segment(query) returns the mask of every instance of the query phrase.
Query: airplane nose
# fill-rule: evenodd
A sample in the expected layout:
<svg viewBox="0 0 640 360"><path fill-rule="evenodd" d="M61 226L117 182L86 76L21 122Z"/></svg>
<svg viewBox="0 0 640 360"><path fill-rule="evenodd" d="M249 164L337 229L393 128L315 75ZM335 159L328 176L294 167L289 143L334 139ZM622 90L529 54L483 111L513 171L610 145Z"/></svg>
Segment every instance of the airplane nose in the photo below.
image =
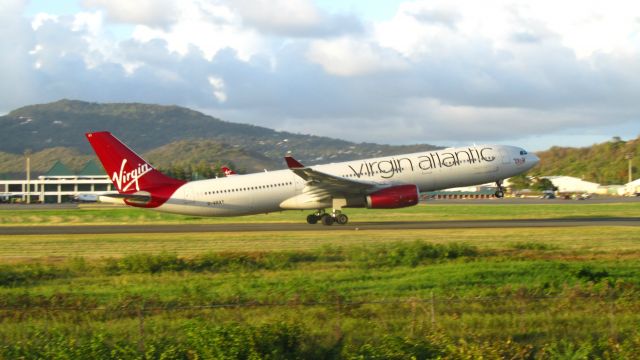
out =
<svg viewBox="0 0 640 360"><path fill-rule="evenodd" d="M531 164L532 162L534 166L538 164L540 162L540 158L536 155L534 154L530 154L531 156Z"/></svg>

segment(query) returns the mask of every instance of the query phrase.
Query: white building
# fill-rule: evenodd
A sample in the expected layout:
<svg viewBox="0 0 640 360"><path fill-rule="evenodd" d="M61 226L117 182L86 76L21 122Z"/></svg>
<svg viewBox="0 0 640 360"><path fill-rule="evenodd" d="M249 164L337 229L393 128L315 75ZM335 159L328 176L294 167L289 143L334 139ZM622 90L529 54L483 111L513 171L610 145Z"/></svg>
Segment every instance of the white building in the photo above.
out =
<svg viewBox="0 0 640 360"><path fill-rule="evenodd" d="M583 180L579 178L567 176L545 176L541 178L544 178L550 180L554 186L558 188L558 192L563 193L563 192L572 193L588 193L592 194L597 193L600 186L600 184L587 181Z"/></svg>
<svg viewBox="0 0 640 360"><path fill-rule="evenodd" d="M640 178L628 183L624 186L624 194L628 196L634 196L638 194L640 194Z"/></svg>
<svg viewBox="0 0 640 360"><path fill-rule="evenodd" d="M60 162L56 162L53 166L47 173L29 181L25 180L0 180L0 198L8 199L13 198L18 198L25 202L28 196L31 203L57 203L68 202L80 194L93 194L97 195L112 190L112 183L102 168L97 165L93 161L89 161L79 173L75 174Z"/></svg>

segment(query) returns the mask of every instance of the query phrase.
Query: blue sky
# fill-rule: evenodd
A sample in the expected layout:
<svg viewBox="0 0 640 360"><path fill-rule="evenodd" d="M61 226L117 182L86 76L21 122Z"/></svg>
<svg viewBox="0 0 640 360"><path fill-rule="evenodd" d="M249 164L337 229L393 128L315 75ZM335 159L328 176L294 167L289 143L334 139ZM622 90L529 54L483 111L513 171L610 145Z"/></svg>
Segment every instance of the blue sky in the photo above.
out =
<svg viewBox="0 0 640 360"><path fill-rule="evenodd" d="M27 7L25 12L28 16L32 16L36 14L41 12L60 15L69 14L73 14L82 10L77 0L30 0Z"/></svg>
<svg viewBox="0 0 640 360"><path fill-rule="evenodd" d="M321 8L331 12L335 12L354 13L365 17L372 20L386 20L392 17L396 12L399 6L406 1L398 0L375 0L371 1L361 0L344 1L336 0L319 0L314 2Z"/></svg>
<svg viewBox="0 0 640 360"><path fill-rule="evenodd" d="M371 1L363 0L355 0L351 1L345 0L319 0L314 2L318 7L330 12L342 12L347 13L352 12L374 20L385 20L393 16L399 5L404 2L401 0L375 0ZM78 0L30 0L25 14L34 15L40 12L44 12L59 15L76 13L82 10Z"/></svg>
<svg viewBox="0 0 640 360"><path fill-rule="evenodd" d="M21 106L67 98L103 102L144 102L187 106L226 120L350 140L397 144L416 143L455 145L470 143L511 143L539 151L554 145L585 146L619 136L626 140L640 135L640 4L626 1L540 1L502 0L482 2L467 0L365 1L301 0L103 0L3 0L0 9L0 79L0 113Z"/></svg>

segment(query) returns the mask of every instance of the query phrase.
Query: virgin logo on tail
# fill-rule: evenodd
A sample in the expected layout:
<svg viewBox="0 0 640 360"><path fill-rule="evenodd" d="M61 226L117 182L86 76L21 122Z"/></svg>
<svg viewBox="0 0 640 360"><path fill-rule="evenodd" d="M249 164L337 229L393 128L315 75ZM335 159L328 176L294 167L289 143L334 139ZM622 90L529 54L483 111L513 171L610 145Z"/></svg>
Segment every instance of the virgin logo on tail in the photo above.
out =
<svg viewBox="0 0 640 360"><path fill-rule="evenodd" d="M127 192L131 186L131 185L135 184L136 191L140 191L139 183L139 179L143 177L147 173L154 169L148 163L139 164L137 168L136 168L131 171L126 171L125 166L127 162L126 158L122 160L122 161L119 173L114 172L112 176L112 180L116 185L120 192Z"/></svg>

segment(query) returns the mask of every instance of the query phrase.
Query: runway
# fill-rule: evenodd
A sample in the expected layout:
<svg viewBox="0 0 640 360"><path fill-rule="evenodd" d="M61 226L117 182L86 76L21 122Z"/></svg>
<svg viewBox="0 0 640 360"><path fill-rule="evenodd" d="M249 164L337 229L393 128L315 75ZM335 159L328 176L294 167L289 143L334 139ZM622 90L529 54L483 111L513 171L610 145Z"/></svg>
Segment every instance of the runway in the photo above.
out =
<svg viewBox="0 0 640 360"><path fill-rule="evenodd" d="M420 206L460 205L476 205L480 206L509 204L514 205L518 204L527 205L544 205L548 204L559 205L605 204L620 203L640 203L640 197L610 197L596 196L587 200L580 201L574 200L527 198L506 198L498 199L494 198L486 199L430 199L421 203ZM95 209L102 208L106 209L121 208L126 208L128 206L111 204L87 203L66 203L62 204L0 204L0 210L20 211L23 210L69 210L85 208L90 209Z"/></svg>
<svg viewBox="0 0 640 360"><path fill-rule="evenodd" d="M336 225L331 226L315 225L309 225L305 223L235 223L213 224L166 224L126 225L93 225L71 226L0 226L0 235L53 235L76 234L130 234L153 233L175 233L258 232L290 232L313 231L342 231L417 230L440 229L506 228L578 227L597 226L640 226L640 218L581 218L579 219L531 219L509 220L471 220L449 221L408 221L386 222L355 222L344 226Z"/></svg>

